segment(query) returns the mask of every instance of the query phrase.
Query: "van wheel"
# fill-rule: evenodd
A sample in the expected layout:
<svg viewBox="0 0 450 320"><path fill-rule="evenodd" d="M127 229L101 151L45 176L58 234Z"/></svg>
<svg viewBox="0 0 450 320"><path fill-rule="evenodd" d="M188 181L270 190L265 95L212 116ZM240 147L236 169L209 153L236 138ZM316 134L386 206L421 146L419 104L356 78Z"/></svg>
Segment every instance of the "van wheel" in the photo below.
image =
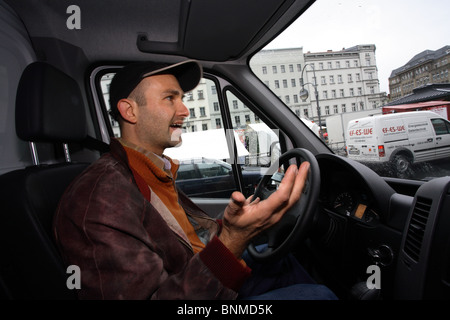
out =
<svg viewBox="0 0 450 320"><path fill-rule="evenodd" d="M395 155L393 165L394 163L394 168L398 174L403 174L410 168L411 164L409 159L405 155L399 154L401 155Z"/></svg>

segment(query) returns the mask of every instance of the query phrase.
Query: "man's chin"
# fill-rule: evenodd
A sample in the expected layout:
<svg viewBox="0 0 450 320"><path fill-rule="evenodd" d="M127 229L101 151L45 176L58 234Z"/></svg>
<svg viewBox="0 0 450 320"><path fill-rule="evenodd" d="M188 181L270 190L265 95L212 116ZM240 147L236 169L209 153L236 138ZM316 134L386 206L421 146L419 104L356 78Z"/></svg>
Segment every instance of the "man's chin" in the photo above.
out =
<svg viewBox="0 0 450 320"><path fill-rule="evenodd" d="M182 144L182 140L180 136L178 139L179 140L171 140L169 144L168 148L175 147L180 147Z"/></svg>

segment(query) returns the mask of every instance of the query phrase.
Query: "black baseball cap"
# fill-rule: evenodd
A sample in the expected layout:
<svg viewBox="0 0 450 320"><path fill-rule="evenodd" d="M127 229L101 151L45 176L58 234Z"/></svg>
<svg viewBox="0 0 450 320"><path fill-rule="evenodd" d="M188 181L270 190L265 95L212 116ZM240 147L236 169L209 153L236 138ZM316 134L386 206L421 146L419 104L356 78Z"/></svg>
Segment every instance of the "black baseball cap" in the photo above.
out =
<svg viewBox="0 0 450 320"><path fill-rule="evenodd" d="M143 79L150 76L161 74L171 74L176 77L182 90L186 92L190 91L196 87L202 77L202 67L196 60L187 60L174 64L170 64L151 62L140 62L127 65L120 70L114 77L110 85L110 103L111 109L110 113L113 118L117 120L119 117L117 106L118 101L129 96L130 94Z"/></svg>

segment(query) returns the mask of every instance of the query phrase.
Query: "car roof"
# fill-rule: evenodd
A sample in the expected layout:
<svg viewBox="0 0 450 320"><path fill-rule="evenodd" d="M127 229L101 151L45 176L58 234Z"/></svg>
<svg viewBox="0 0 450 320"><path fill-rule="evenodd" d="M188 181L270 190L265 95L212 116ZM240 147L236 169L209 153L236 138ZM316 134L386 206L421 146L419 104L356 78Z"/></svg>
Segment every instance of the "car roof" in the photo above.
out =
<svg viewBox="0 0 450 320"><path fill-rule="evenodd" d="M184 58L196 59L203 62L204 66L219 62L237 62L246 63L249 57L261 49L288 26L314 2L309 0L228 0L224 1L202 0L135 0L131 1L115 0L102 1L82 0L60 0L56 1L48 0L35 1L31 0L5 0L16 12L24 23L33 43L42 57L59 54L53 51L55 46L66 54L74 53L74 58L90 64L102 61L124 61L147 60L174 62ZM79 7L81 29L69 29L66 24L72 13L68 7L75 4Z"/></svg>

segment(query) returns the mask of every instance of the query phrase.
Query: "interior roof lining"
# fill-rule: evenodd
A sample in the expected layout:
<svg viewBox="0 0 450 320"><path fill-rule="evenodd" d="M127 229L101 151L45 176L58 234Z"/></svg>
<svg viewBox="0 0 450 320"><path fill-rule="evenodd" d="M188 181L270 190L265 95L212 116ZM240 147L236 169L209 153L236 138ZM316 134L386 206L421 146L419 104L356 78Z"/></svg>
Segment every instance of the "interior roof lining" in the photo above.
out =
<svg viewBox="0 0 450 320"><path fill-rule="evenodd" d="M82 48L87 58L91 61L129 59L143 59L149 53L174 55L208 61L222 61L233 60L252 53L247 50L254 50L256 45L266 43L268 36L276 35L288 19L292 18L291 5L295 13L310 5L311 0L267 0L263 2L259 0L229 0L220 2L221 7L217 8L217 2L208 0L165 0L163 5L159 0L137 0L130 2L108 0L108 6L91 0L77 0L81 13L81 30L69 30L66 26L66 21L70 14L66 13L67 7L74 3L70 0L60 0L56 1L46 0L4 0L19 14L32 38L54 38ZM140 51L137 45L142 34L146 34L148 48ZM180 14L189 16L185 19L179 19ZM167 1L172 1L173 5L168 6ZM277 19L282 16L281 24ZM271 29L274 25L276 30Z"/></svg>

